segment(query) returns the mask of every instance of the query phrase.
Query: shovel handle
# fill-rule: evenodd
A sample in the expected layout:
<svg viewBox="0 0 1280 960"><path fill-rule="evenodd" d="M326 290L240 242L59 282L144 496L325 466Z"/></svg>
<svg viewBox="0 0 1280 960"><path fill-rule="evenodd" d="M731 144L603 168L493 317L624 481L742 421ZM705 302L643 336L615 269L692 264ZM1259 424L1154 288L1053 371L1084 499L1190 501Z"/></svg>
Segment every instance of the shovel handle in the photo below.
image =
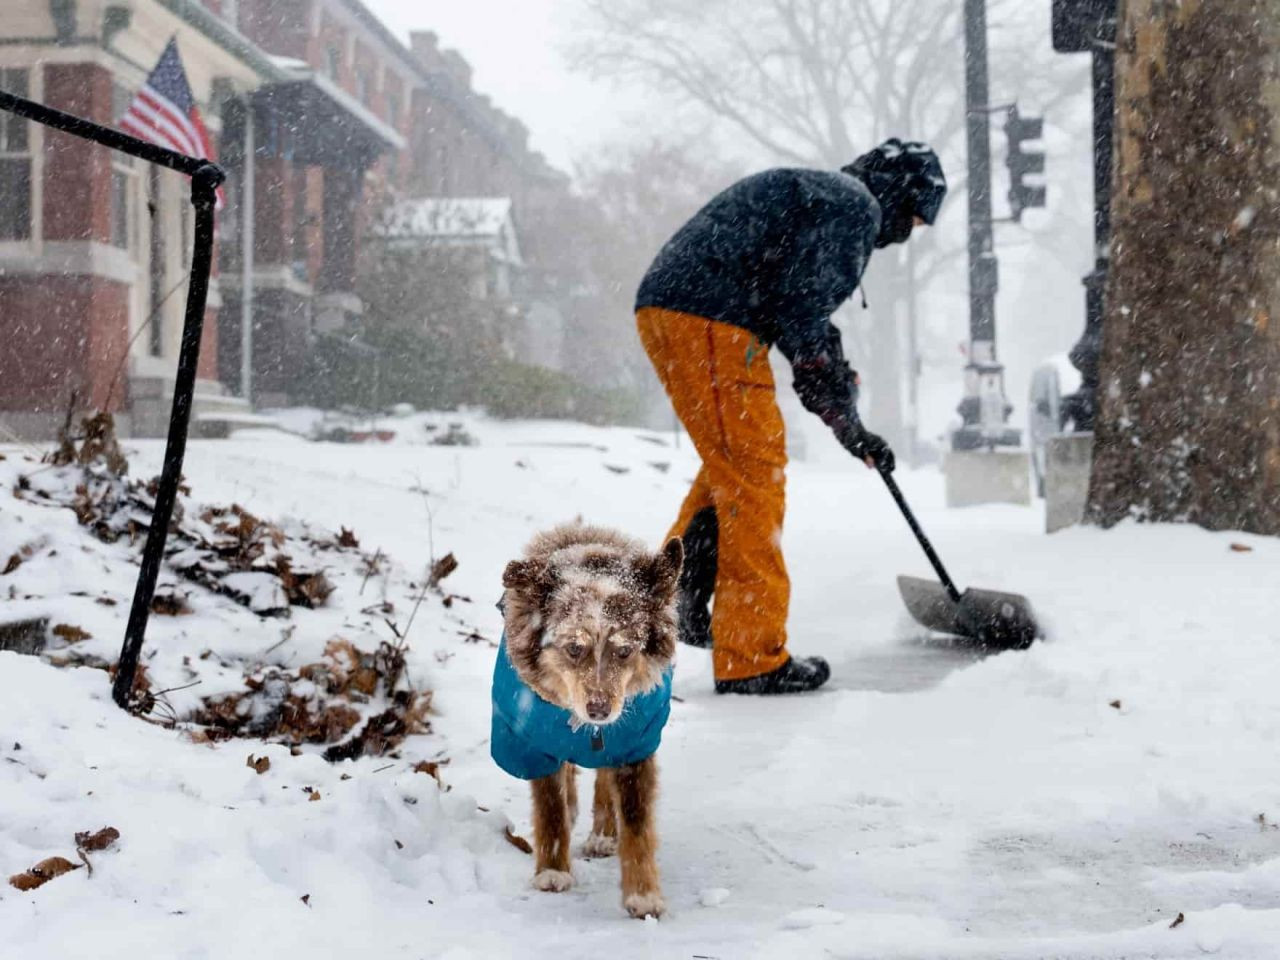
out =
<svg viewBox="0 0 1280 960"><path fill-rule="evenodd" d="M947 592L953 602L960 603L961 595L928 538L915 517L902 493L891 474L877 467L879 473Z"/></svg>

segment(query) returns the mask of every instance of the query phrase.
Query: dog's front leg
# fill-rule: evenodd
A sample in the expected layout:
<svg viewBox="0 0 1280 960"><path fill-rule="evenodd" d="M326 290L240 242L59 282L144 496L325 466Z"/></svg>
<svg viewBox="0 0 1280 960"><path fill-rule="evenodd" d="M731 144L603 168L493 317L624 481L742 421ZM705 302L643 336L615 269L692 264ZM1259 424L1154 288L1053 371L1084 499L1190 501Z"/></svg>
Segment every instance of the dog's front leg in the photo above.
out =
<svg viewBox="0 0 1280 960"><path fill-rule="evenodd" d="M569 815L569 800L566 789L567 771L563 768L555 774L531 782L535 847L535 873L533 884L537 889L548 892L562 892L572 887L573 879L570 869L570 845L571 823Z"/></svg>
<svg viewBox="0 0 1280 960"><path fill-rule="evenodd" d="M611 857L618 852L618 806L616 777L613 770L605 768L596 771L594 791L592 829L582 851L589 858Z"/></svg>
<svg viewBox="0 0 1280 960"><path fill-rule="evenodd" d="M620 823L619 853L621 862L623 904L632 917L659 917L665 910L656 861L657 839L654 816L657 796L657 762L652 756L640 763L616 768L615 775L619 801Z"/></svg>

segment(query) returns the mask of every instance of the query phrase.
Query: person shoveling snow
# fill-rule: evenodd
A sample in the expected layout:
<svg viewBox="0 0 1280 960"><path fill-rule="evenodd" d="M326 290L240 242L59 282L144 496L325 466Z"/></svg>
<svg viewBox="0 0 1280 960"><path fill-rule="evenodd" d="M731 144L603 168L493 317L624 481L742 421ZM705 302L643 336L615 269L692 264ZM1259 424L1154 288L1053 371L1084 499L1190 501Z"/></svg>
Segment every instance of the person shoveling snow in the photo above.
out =
<svg viewBox="0 0 1280 960"><path fill-rule="evenodd" d="M947 190L939 159L926 144L891 139L837 172L779 168L745 178L712 199L659 252L639 288L635 307L641 340L703 463L669 536L684 537L687 559L680 592L681 640L712 649L716 692L758 694L801 692L822 686L831 673L823 658L792 659L787 651L786 623L791 588L780 546L787 448L767 351L775 345L791 363L795 388L804 406L823 420L850 453L887 474L895 467L889 444L864 426L857 412L858 378L846 362L839 333L829 316L857 290L873 250L908 240L915 226L934 223ZM707 612L714 591L714 612Z"/></svg>

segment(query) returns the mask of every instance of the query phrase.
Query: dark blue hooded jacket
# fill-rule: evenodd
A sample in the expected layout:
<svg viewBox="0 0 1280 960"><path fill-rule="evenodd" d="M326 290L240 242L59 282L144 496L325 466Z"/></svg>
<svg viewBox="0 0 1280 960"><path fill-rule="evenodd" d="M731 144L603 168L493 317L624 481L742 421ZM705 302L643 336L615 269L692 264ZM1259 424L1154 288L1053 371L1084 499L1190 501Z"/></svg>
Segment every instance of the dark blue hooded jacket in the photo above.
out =
<svg viewBox="0 0 1280 960"><path fill-rule="evenodd" d="M947 188L937 156L926 145L889 140L839 172L788 168L770 170L742 179L712 199L677 232L660 251L639 287L635 308L660 307L742 327L770 346L776 345L792 366L795 388L805 407L835 428L856 424L857 379L845 360L839 332L828 318L856 291L873 250L909 238L914 215L933 224Z"/></svg>
<svg viewBox="0 0 1280 960"><path fill-rule="evenodd" d="M492 690L491 756L504 771L520 779L533 780L552 775L567 761L583 768L609 768L642 762L656 752L670 711L672 671L668 669L658 687L628 700L618 721L602 727L585 725L574 728L570 711L545 701L519 678L509 657L504 636L497 655Z"/></svg>

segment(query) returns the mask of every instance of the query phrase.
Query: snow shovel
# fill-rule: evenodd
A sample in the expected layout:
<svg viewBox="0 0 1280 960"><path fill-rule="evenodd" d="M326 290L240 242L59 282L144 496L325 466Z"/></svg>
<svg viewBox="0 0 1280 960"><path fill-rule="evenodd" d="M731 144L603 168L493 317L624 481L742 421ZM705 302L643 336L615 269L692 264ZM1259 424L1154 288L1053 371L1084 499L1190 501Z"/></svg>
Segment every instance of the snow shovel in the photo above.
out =
<svg viewBox="0 0 1280 960"><path fill-rule="evenodd" d="M1020 595L979 589L958 590L914 515L892 476L883 470L879 472L941 582L906 576L898 576L899 589L908 611L917 622L933 631L969 639L984 647L992 649L1026 649L1041 634L1028 600Z"/></svg>

